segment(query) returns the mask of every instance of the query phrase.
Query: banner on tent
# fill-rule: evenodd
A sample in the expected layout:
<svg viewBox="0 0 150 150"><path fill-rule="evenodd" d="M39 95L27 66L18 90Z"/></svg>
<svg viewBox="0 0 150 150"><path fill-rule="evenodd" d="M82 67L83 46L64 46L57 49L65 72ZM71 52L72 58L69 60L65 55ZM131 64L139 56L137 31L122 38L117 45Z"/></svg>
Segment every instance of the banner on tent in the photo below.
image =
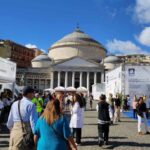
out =
<svg viewBox="0 0 150 150"><path fill-rule="evenodd" d="M0 81L1 83L6 82L15 82L16 78L16 64L12 62L7 60L7 59L0 58Z"/></svg>

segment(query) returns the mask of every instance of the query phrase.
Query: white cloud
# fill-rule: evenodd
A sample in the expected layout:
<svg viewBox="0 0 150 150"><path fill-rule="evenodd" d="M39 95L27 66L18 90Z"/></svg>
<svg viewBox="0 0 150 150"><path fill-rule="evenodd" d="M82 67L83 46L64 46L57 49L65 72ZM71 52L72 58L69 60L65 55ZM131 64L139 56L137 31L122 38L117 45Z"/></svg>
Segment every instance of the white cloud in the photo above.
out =
<svg viewBox="0 0 150 150"><path fill-rule="evenodd" d="M146 46L149 46L150 48L150 27L145 27L144 29L137 38L140 43Z"/></svg>
<svg viewBox="0 0 150 150"><path fill-rule="evenodd" d="M115 39L111 40L113 41L108 41L107 45L106 45L108 49L109 52L113 54L136 54L143 53L147 54L147 52L143 50L135 44L133 42L129 41L123 41Z"/></svg>
<svg viewBox="0 0 150 150"><path fill-rule="evenodd" d="M29 44L31 43L24 45L28 48L37 48L37 46L33 44Z"/></svg>
<svg viewBox="0 0 150 150"><path fill-rule="evenodd" d="M46 51L47 50L41 49L40 50L45 53Z"/></svg>
<svg viewBox="0 0 150 150"><path fill-rule="evenodd" d="M35 48L39 49L36 45L32 44L28 43L30 44L28 44L24 45L28 48L32 48L30 49ZM47 50L41 49L40 50L45 53L46 51Z"/></svg>
<svg viewBox="0 0 150 150"><path fill-rule="evenodd" d="M134 10L135 12L135 16L138 20L140 23L150 23L150 0L136 0L136 5Z"/></svg>

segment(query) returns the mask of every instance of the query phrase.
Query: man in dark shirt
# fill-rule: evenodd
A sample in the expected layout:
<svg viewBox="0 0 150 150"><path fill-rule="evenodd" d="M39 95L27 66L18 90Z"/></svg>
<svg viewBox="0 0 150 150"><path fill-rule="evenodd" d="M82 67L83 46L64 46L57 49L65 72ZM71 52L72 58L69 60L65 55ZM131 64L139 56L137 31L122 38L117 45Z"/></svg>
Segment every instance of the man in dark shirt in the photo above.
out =
<svg viewBox="0 0 150 150"><path fill-rule="evenodd" d="M107 145L108 144L109 132L110 117L109 114L109 105L106 101L106 96L102 94L100 97L100 100L98 104L97 103L98 118L98 132L99 138L98 142L99 146L102 146L103 144Z"/></svg>
<svg viewBox="0 0 150 150"><path fill-rule="evenodd" d="M116 121L120 122L120 111L121 105L121 101L117 93L115 100L114 98L115 108L115 110L114 123L116 123Z"/></svg>

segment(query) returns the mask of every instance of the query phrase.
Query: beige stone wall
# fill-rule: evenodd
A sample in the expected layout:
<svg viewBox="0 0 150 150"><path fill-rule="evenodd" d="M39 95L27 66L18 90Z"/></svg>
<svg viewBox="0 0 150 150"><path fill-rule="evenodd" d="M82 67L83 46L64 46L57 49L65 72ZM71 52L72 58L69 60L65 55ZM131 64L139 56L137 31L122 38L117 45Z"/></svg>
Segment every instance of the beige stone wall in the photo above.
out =
<svg viewBox="0 0 150 150"><path fill-rule="evenodd" d="M63 59L67 59L75 56L80 56L87 59L91 59L100 60L100 59L105 57L106 53L102 48L86 45L83 46L81 45L77 46L73 46L65 47L65 46L52 49L49 52L49 57L51 57L55 60Z"/></svg>
<svg viewBox="0 0 150 150"><path fill-rule="evenodd" d="M0 57L6 58L10 58L11 56L11 48L8 46L0 46Z"/></svg>

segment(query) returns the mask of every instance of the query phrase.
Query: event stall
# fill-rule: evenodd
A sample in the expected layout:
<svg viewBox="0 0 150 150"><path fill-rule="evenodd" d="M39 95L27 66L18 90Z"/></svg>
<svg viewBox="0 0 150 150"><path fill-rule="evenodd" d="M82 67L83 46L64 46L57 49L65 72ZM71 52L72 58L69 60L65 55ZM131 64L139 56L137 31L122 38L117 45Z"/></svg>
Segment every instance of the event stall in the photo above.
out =
<svg viewBox="0 0 150 150"><path fill-rule="evenodd" d="M150 65L146 65L142 64L143 65L137 64L125 64L113 70L106 73L106 89L105 89L107 97L111 92L114 96L117 93L121 93L124 95L130 95L130 98L133 99L134 95L139 96L137 97L145 95L148 97L150 96Z"/></svg>
<svg viewBox="0 0 150 150"><path fill-rule="evenodd" d="M16 73L16 63L10 61L6 59L0 57L0 88L1 92L5 87L6 89L8 84L8 89L10 89L10 86L11 88L12 92L15 93L15 89ZM11 84L12 84L11 87L10 84Z"/></svg>

